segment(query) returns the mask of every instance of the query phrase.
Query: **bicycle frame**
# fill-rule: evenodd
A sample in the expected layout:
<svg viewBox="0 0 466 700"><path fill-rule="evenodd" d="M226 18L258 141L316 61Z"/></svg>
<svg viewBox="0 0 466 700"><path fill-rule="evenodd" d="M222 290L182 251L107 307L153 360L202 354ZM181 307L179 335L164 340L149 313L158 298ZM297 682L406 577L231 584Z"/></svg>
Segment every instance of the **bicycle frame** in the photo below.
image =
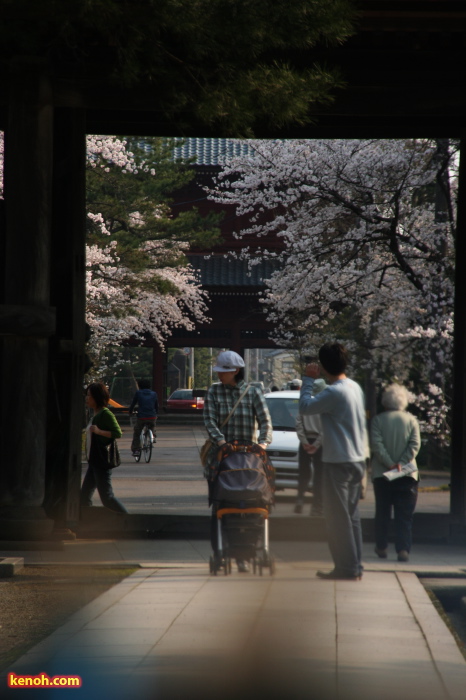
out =
<svg viewBox="0 0 466 700"><path fill-rule="evenodd" d="M153 442L153 434L151 429L146 425L144 425L141 431L140 438L140 443L141 449L142 449L144 445L144 440L147 432L149 435L151 443Z"/></svg>
<svg viewBox="0 0 466 700"><path fill-rule="evenodd" d="M144 424L141 431L140 436L140 441L139 450L133 453L134 458L136 462L140 461L142 455L144 455L144 459L147 464L150 461L153 447L154 437L152 430L147 424ZM134 426L134 422L132 425Z"/></svg>

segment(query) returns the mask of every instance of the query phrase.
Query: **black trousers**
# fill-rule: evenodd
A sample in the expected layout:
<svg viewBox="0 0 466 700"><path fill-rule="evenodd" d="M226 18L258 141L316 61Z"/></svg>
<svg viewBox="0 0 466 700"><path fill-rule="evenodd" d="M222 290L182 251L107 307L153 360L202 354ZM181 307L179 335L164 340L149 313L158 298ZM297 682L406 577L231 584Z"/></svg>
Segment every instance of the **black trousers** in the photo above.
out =
<svg viewBox="0 0 466 700"><path fill-rule="evenodd" d="M391 513L393 507L394 515L395 537L395 548L397 552L404 550L409 552L412 544L412 522L418 494L418 481L411 477L407 476L390 481L382 477L374 479L373 484L376 504L375 523L375 536L377 549L386 549L388 545L388 538Z"/></svg>
<svg viewBox="0 0 466 700"><path fill-rule="evenodd" d="M112 470L106 470L90 462L81 488L80 502L82 506L92 506L92 497L97 489L103 505L111 510L124 513L128 513L126 509L120 501L115 497L112 486L111 479Z"/></svg>

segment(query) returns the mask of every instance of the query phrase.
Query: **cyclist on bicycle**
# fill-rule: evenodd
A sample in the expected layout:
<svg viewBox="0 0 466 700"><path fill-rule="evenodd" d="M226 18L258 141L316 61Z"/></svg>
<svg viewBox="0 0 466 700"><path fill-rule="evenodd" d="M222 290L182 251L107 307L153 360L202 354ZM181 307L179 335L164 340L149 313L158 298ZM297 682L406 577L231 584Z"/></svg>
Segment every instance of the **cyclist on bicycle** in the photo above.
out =
<svg viewBox="0 0 466 700"><path fill-rule="evenodd" d="M129 415L131 416L137 404L138 408L136 424L135 422L131 448L133 455L140 453L140 434L145 424L153 431L154 441L156 441L155 430L155 426L158 410L158 398L156 392L151 390L149 380L143 379L138 382L139 391L136 391L129 408Z"/></svg>

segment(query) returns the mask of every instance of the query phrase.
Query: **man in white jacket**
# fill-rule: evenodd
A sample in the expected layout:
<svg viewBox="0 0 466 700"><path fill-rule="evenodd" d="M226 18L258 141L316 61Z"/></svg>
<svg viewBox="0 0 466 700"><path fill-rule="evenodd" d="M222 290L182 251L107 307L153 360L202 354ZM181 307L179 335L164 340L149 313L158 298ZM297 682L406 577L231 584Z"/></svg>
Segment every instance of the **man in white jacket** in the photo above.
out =
<svg viewBox="0 0 466 700"><path fill-rule="evenodd" d="M358 505L365 468L366 441L367 431L363 391L360 386L345 375L348 362L347 350L341 344L325 344L319 351L320 365L312 362L306 366L300 398L299 411L304 415L320 414L323 434L324 508L329 546L334 563L334 569L329 572L317 571L317 576L324 579L360 579L362 575L362 538ZM313 386L321 371L329 385L319 394L313 397Z"/></svg>

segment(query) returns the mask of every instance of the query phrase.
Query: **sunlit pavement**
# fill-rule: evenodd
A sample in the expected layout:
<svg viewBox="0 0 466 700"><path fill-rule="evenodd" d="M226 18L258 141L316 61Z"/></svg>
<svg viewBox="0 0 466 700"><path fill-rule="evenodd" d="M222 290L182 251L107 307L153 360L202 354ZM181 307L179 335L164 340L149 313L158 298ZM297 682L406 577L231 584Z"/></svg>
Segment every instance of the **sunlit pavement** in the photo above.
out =
<svg viewBox="0 0 466 700"><path fill-rule="evenodd" d="M365 573L361 581L322 581L315 576L317 568L331 568L325 543L271 543L277 563L276 576L241 574L211 576L208 569L209 543L204 541L105 541L67 543L64 552L48 552L48 561L141 563L136 573L99 597L5 671L31 675L79 675L84 683L81 689L34 690L34 697L72 697L155 700L195 700L214 697L289 698L350 700L375 698L409 700L463 700L466 683L466 664L449 630L438 615L414 571L462 573L466 560L466 548L420 545L414 549L409 564L398 564L392 551L387 560L377 560L369 545L364 546ZM21 690L16 688L0 697L17 697ZM38 561L39 552L30 552L26 561ZM0 682L6 689L6 672Z"/></svg>

